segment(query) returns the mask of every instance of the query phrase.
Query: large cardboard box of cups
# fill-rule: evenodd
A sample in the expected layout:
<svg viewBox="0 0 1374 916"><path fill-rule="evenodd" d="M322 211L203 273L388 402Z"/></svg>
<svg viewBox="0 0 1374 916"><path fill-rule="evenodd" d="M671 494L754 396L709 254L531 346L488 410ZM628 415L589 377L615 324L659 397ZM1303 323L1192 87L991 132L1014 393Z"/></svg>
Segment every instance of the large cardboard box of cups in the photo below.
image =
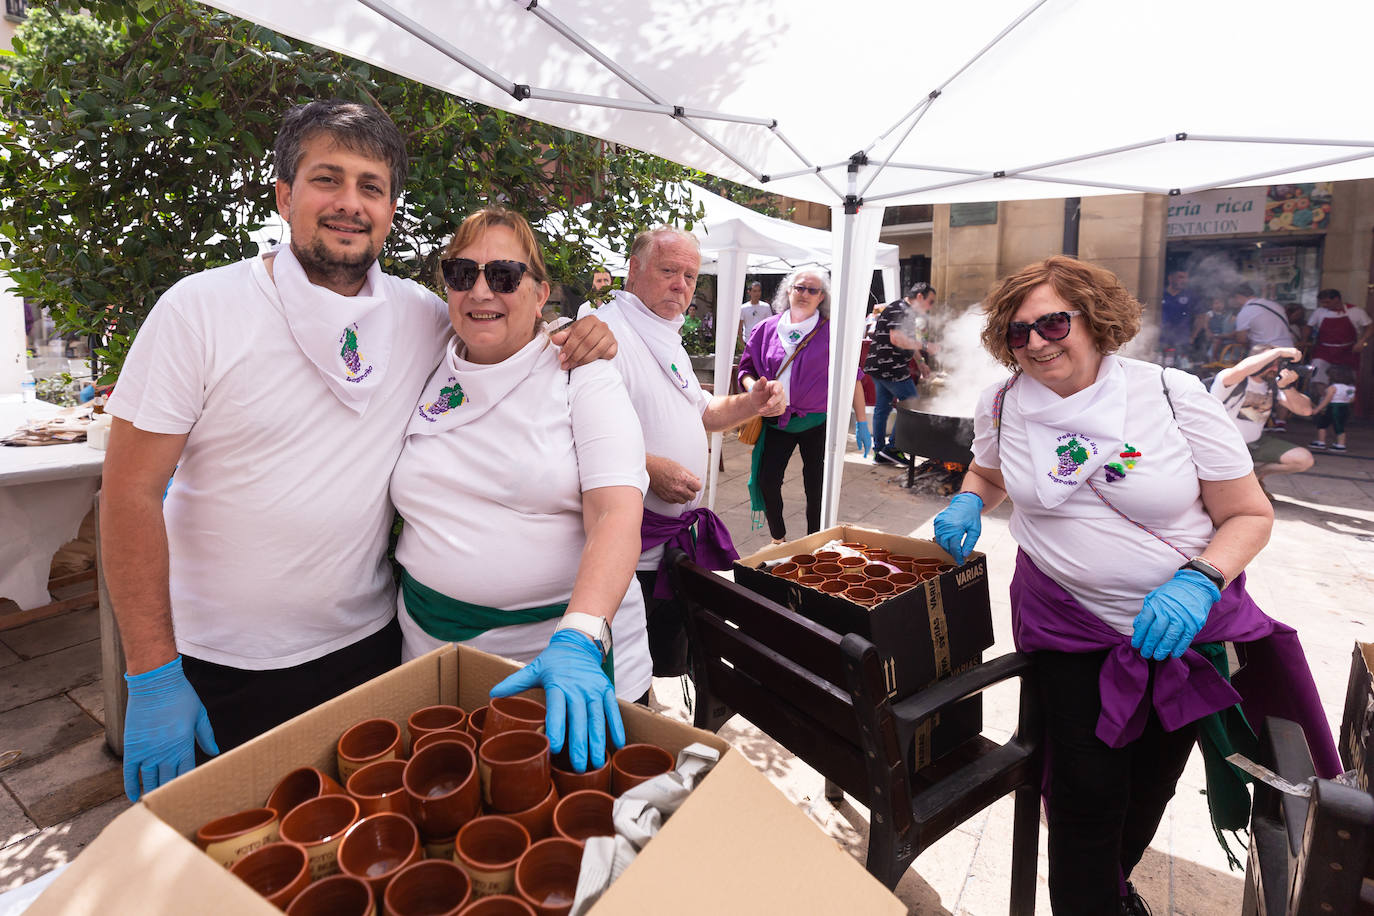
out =
<svg viewBox="0 0 1374 916"><path fill-rule="evenodd" d="M794 555L812 553L831 541L860 543L901 555L950 561L949 555L933 542L848 525L833 527L785 544L770 546L734 563L734 581L839 633L857 633L872 642L880 653L891 699L905 698L937 681L958 673L982 661L982 652L994 643L985 555L974 551L964 564L867 608L771 573L771 565ZM917 736L915 760L918 768L946 753L982 731L981 696L962 702Z"/></svg>
<svg viewBox="0 0 1374 916"><path fill-rule="evenodd" d="M1356 641L1352 655L1352 662L1340 731L1339 752L1342 764L1348 771L1353 770L1357 787L1374 792L1374 644Z"/></svg>
<svg viewBox="0 0 1374 916"><path fill-rule="evenodd" d="M489 688L516 669L506 660L462 647L449 647L430 653L309 712L159 788L113 821L28 910L32 916L98 914L270 914L280 912L199 850L189 838L201 824L215 817L261 805L280 777L295 767L311 765L335 775L335 744L345 728L367 717L388 717L402 724L412 710L446 702L471 710L486 704ZM773 913L823 912L902 913L905 908L850 855L824 834L741 756L716 736L624 702L620 705L629 740L655 743L674 753L696 741L723 751L721 760L591 911L599 916L726 912Z"/></svg>

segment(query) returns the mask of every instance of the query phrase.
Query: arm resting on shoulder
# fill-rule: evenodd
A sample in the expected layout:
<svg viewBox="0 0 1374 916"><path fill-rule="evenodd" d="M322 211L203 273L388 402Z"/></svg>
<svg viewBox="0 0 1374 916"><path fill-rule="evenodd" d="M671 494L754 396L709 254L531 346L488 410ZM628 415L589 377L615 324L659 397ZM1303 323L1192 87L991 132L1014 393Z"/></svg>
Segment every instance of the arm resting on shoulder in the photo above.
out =
<svg viewBox="0 0 1374 916"><path fill-rule="evenodd" d="M1225 575L1228 585L1267 544L1272 529L1274 517L1272 506L1264 495L1256 476L1252 473L1240 478L1223 481L1199 480L1203 504L1217 530L1202 555Z"/></svg>
<svg viewBox="0 0 1374 916"><path fill-rule="evenodd" d="M635 486L608 486L585 491L582 496L584 529L586 540L568 608L569 612L581 612L613 620L633 576L640 554L640 530L643 508L642 495Z"/></svg>
<svg viewBox="0 0 1374 916"><path fill-rule="evenodd" d="M560 347L560 366L564 369L571 369L601 359L611 360L617 353L617 344L613 334L605 322L593 315L588 315L566 324L550 335L550 340Z"/></svg>
<svg viewBox="0 0 1374 916"><path fill-rule="evenodd" d="M163 496L184 448L187 436L152 433L137 428L127 421L114 418L104 468L101 501L101 526L102 562L113 608L123 639L129 674L139 674L162 666L177 657L170 606L167 535L163 517Z"/></svg>

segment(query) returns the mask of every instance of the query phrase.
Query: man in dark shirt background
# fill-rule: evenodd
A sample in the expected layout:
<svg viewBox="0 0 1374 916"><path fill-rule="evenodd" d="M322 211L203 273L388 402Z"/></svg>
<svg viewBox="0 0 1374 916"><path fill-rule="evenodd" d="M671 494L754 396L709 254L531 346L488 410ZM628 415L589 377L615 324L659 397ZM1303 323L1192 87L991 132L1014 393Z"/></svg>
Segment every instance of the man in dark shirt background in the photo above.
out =
<svg viewBox="0 0 1374 916"><path fill-rule="evenodd" d="M1202 304L1196 295L1187 289L1189 275L1187 269L1175 269L1166 274L1166 286L1161 305L1160 351L1174 348L1176 357L1188 354L1191 349L1191 338L1194 324Z"/></svg>
<svg viewBox="0 0 1374 916"><path fill-rule="evenodd" d="M928 313L935 300L935 291L927 282L917 282L911 286L905 298L885 307L875 321L871 344L863 368L864 372L872 378L875 388L875 404L873 413L874 463L906 466L910 459L887 444L887 421L894 402L916 396L916 383L911 374L909 362L916 357L920 376L925 377L929 372L925 356L925 331Z"/></svg>

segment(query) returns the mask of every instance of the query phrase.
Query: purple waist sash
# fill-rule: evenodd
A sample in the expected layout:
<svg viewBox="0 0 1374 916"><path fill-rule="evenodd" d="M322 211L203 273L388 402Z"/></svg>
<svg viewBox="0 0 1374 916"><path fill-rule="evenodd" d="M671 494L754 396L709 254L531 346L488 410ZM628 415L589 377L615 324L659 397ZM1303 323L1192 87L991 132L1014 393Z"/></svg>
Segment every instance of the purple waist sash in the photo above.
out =
<svg viewBox="0 0 1374 916"><path fill-rule="evenodd" d="M1010 591L1015 646L1021 651L1087 652L1108 650L1099 679L1102 711L1096 729L1097 737L1112 747L1121 747L1141 736L1152 705L1164 728L1171 731L1240 702L1248 721L1258 731L1267 715L1291 719L1303 727L1318 776L1330 778L1342 771L1316 687L1295 630L1266 616L1245 590L1243 572L1223 592L1193 643L1228 642L1245 644L1244 664L1228 683L1201 654L1189 648L1181 657L1154 663L1154 685L1148 696L1151 665L1131 645L1131 637L1119 633L1090 612L1056 582L1042 572L1024 552L1019 550Z"/></svg>
<svg viewBox="0 0 1374 916"><path fill-rule="evenodd" d="M666 543L663 557L659 565L653 596L657 598L670 598L673 594L666 570L667 558L673 548L681 549L695 562L711 570L727 570L738 557L728 530L719 517L709 509L699 507L676 517L665 516L645 507L641 527L641 553ZM694 538L692 530L693 526L697 527Z"/></svg>

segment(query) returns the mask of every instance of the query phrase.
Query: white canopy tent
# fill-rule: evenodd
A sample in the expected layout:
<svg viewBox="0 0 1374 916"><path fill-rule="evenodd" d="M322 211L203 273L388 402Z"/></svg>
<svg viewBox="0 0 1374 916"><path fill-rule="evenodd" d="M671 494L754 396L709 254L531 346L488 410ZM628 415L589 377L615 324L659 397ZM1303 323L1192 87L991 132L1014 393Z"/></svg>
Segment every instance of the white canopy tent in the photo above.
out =
<svg viewBox="0 0 1374 916"><path fill-rule="evenodd" d="M1128 192L1182 193L1219 186L1374 176L1374 123L1364 102L1366 39L1374 30L1374 5L1364 0L1254 0L1246 4L1164 0L1132 5L1084 0L981 0L973 5L900 0L849 0L842 7L777 0L725 4L693 0L292 0L212 0L213 6L485 104L625 144L747 184L833 206L835 237L828 469L821 522L834 523L848 412L848 379L854 378L863 310L883 206L887 204L1041 198Z"/></svg>

